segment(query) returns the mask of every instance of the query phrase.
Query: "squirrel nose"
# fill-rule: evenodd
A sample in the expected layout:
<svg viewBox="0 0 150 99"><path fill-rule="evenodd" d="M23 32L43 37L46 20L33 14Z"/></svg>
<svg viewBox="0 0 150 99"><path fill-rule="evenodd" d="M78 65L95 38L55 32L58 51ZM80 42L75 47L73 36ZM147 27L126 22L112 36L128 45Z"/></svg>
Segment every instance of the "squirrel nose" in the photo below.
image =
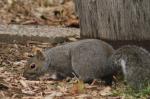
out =
<svg viewBox="0 0 150 99"><path fill-rule="evenodd" d="M29 79L31 77L25 70L23 73L23 77L27 79Z"/></svg>
<svg viewBox="0 0 150 99"><path fill-rule="evenodd" d="M26 72L23 72L23 77L28 78L28 76Z"/></svg>
<svg viewBox="0 0 150 99"><path fill-rule="evenodd" d="M24 73L23 76L25 78L28 80L36 80L36 77L33 75L31 75Z"/></svg>

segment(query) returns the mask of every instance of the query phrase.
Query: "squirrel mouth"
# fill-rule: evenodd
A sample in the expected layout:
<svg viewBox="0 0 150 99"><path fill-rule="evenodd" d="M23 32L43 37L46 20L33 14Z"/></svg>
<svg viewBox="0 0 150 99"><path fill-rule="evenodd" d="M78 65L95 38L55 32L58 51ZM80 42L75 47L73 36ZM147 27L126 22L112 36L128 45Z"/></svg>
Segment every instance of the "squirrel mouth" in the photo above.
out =
<svg viewBox="0 0 150 99"><path fill-rule="evenodd" d="M28 80L37 80L37 76L33 74L23 74L23 78L24 77Z"/></svg>

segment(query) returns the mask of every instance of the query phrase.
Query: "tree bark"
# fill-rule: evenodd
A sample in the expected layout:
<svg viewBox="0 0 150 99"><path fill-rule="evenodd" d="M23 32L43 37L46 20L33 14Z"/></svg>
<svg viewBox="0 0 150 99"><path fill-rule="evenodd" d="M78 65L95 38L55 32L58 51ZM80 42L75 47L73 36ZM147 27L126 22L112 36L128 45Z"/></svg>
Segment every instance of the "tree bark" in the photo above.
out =
<svg viewBox="0 0 150 99"><path fill-rule="evenodd" d="M139 40L137 41L144 40L150 40L150 0L75 0L76 8L79 15L81 32L81 38L98 38L106 40Z"/></svg>

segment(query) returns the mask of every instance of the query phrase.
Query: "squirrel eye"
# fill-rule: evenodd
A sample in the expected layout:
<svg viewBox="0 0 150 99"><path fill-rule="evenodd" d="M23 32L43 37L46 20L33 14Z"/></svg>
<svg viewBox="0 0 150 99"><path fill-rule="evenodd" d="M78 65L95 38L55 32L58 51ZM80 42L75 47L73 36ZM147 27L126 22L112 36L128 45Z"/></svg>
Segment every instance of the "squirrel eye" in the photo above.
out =
<svg viewBox="0 0 150 99"><path fill-rule="evenodd" d="M35 68L35 64L31 64L31 67L32 69Z"/></svg>

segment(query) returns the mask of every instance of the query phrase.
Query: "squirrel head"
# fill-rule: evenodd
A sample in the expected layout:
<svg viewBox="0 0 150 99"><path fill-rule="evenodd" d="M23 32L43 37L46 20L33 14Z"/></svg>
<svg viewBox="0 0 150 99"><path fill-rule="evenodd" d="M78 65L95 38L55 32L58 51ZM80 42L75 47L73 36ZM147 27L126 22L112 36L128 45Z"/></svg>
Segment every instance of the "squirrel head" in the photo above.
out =
<svg viewBox="0 0 150 99"><path fill-rule="evenodd" d="M35 55L29 59L25 67L23 75L24 77L31 80L35 80L36 79L43 74L44 74L44 73L46 70L45 65L44 67L45 63L45 59L46 61L44 53L40 50L37 50L36 53L36 55Z"/></svg>

